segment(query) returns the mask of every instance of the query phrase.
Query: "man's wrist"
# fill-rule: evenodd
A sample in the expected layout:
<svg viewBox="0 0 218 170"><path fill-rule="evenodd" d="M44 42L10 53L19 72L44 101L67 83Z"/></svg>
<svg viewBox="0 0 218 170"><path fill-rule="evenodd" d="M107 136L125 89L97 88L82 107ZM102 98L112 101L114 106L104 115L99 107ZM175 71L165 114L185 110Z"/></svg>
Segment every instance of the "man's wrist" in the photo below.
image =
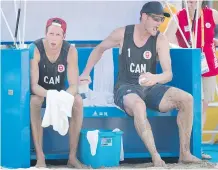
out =
<svg viewBox="0 0 218 170"><path fill-rule="evenodd" d="M90 69L86 67L83 73L84 76L89 76L91 71Z"/></svg>

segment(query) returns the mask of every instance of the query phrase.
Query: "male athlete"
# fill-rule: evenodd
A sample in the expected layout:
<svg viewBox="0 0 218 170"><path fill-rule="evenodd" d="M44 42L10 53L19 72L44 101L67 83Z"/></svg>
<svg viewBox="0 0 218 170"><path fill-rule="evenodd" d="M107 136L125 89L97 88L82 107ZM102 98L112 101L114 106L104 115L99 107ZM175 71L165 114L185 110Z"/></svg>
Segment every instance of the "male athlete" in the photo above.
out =
<svg viewBox="0 0 218 170"><path fill-rule="evenodd" d="M135 25L130 25L116 29L102 42L93 50L87 63L86 67L80 77L80 81L91 81L89 75L93 67L99 60L104 52L108 49L115 47L120 47L118 80L114 90L115 104L127 112L127 114L134 117L134 124L138 134L151 154L154 166L165 166L165 162L161 158L156 148L150 124L146 115L146 107L162 112L166 112L172 109L177 108L179 111L177 121L179 129L180 143L180 162L189 163L201 161L190 153L190 140L193 122L193 97L188 93L177 88L164 85L164 84L172 80L171 60L169 50L169 43L165 36L158 31L160 24L164 21L164 17L169 17L169 13L164 13L161 3L156 1L148 2L142 7L140 14L141 14L140 23ZM159 58L163 73L159 74L156 74L156 62ZM146 79L139 84L139 78L141 80Z"/></svg>
<svg viewBox="0 0 218 170"><path fill-rule="evenodd" d="M83 165L77 160L76 155L78 141L83 119L83 105L81 96L77 94L78 84L78 60L77 51L75 47L70 45L67 41L64 40L66 33L66 28L67 26L65 21L59 18L52 18L47 21L45 38L37 40L32 44L30 48L34 48L34 53L33 58L31 61L31 88L32 92L30 105L31 109L31 125L34 143L36 151L37 160L36 167L45 167L45 157L42 148L42 144L43 130L41 126L41 121L40 112L43 102L48 90L55 89L59 91L64 89L64 82L66 78L68 79L69 87L66 91L74 96L74 102L72 112L72 116L70 122L69 134L70 140L70 151L69 156L68 165L77 168L83 168Z"/></svg>

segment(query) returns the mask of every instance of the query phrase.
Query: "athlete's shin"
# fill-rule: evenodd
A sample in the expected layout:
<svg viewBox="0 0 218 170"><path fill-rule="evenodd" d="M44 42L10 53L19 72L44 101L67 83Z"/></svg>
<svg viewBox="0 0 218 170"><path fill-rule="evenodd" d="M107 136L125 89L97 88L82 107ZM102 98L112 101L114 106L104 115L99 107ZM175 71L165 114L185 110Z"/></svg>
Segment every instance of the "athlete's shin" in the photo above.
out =
<svg viewBox="0 0 218 170"><path fill-rule="evenodd" d="M37 165L39 166L44 166L45 162L44 161L44 155L42 147L42 142L43 130L41 126L41 114L40 116L41 106L42 105L44 98L42 97L37 96L32 94L30 103L31 119L31 125L33 141L35 146L36 155L37 159L40 163L36 163L41 165Z"/></svg>
<svg viewBox="0 0 218 170"><path fill-rule="evenodd" d="M134 116L134 124L137 132L144 143L148 150L151 155L154 166L162 167L165 166L165 163L161 158L158 152L157 151L155 144L154 139L151 128L150 124L147 118L142 119L142 118L145 114L144 112L141 117L139 116Z"/></svg>
<svg viewBox="0 0 218 170"><path fill-rule="evenodd" d="M179 128L180 146L180 155L182 155L188 152L190 152L190 141L192 129L193 121L193 101L192 97L190 97L186 99L188 100L183 100L179 102L178 107L179 110L177 119L177 123Z"/></svg>
<svg viewBox="0 0 218 170"><path fill-rule="evenodd" d="M155 145L154 139L151 128L150 124L146 116L146 108L144 104L145 103L137 102L135 104L135 109L133 109L134 120L134 124L137 132L138 134L141 138L147 148L152 156L152 157L156 155L154 154L157 154L157 151Z"/></svg>
<svg viewBox="0 0 218 170"><path fill-rule="evenodd" d="M82 99L80 95L76 95L72 111L72 116L70 122L69 136L70 138L70 151L69 158L72 159L76 158L76 155L78 143L83 120L83 104Z"/></svg>

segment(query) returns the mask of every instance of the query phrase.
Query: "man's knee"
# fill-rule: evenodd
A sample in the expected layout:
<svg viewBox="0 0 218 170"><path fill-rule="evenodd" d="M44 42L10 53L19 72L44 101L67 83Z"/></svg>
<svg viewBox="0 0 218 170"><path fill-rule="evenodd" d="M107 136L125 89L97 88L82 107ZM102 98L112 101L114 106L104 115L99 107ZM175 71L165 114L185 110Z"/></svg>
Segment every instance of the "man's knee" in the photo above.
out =
<svg viewBox="0 0 218 170"><path fill-rule="evenodd" d="M179 109L184 109L188 107L192 107L193 105L193 98L191 94L187 92L177 88L170 88L167 93L167 100L166 98L167 102L169 100L173 106L174 106Z"/></svg>
<svg viewBox="0 0 218 170"><path fill-rule="evenodd" d="M179 94L178 98L173 101L175 106L176 106L177 109L184 112L185 113L189 114L193 114L192 109L193 111L193 96L190 94L184 91L181 91L180 96Z"/></svg>
<svg viewBox="0 0 218 170"><path fill-rule="evenodd" d="M74 101L74 106L79 107L83 107L83 99L82 98L79 94L75 96Z"/></svg>
<svg viewBox="0 0 218 170"><path fill-rule="evenodd" d="M146 108L145 102L137 95L135 94L129 94L123 97L125 98L123 98L124 102L125 110L129 113L131 113L134 117L134 114L145 114Z"/></svg>
<svg viewBox="0 0 218 170"><path fill-rule="evenodd" d="M141 110L141 109L145 110L146 108L145 102L141 99L135 101L135 105L134 106L135 110Z"/></svg>
<svg viewBox="0 0 218 170"><path fill-rule="evenodd" d="M31 95L30 102L30 107L41 107L44 100L44 97L42 97L35 95Z"/></svg>
<svg viewBox="0 0 218 170"><path fill-rule="evenodd" d="M193 97L190 93L184 92L183 93L181 96L181 102L185 103L184 104L184 107L192 107L193 105Z"/></svg>
<svg viewBox="0 0 218 170"><path fill-rule="evenodd" d="M190 93L186 93L185 96L185 100L190 103L193 104L193 97Z"/></svg>

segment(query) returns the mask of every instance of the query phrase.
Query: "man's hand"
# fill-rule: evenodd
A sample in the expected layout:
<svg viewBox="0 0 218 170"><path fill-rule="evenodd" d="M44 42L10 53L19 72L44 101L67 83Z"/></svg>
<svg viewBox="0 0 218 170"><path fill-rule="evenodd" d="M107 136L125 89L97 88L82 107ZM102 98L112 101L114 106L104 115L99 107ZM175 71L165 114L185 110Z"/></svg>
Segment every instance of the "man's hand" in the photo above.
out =
<svg viewBox="0 0 218 170"><path fill-rule="evenodd" d="M149 73L151 72L147 72L139 76L139 84L142 86L152 86L158 83L158 76L155 74Z"/></svg>
<svg viewBox="0 0 218 170"><path fill-rule="evenodd" d="M81 74L79 77L79 85L86 84L90 84L92 81L90 76L89 75Z"/></svg>

